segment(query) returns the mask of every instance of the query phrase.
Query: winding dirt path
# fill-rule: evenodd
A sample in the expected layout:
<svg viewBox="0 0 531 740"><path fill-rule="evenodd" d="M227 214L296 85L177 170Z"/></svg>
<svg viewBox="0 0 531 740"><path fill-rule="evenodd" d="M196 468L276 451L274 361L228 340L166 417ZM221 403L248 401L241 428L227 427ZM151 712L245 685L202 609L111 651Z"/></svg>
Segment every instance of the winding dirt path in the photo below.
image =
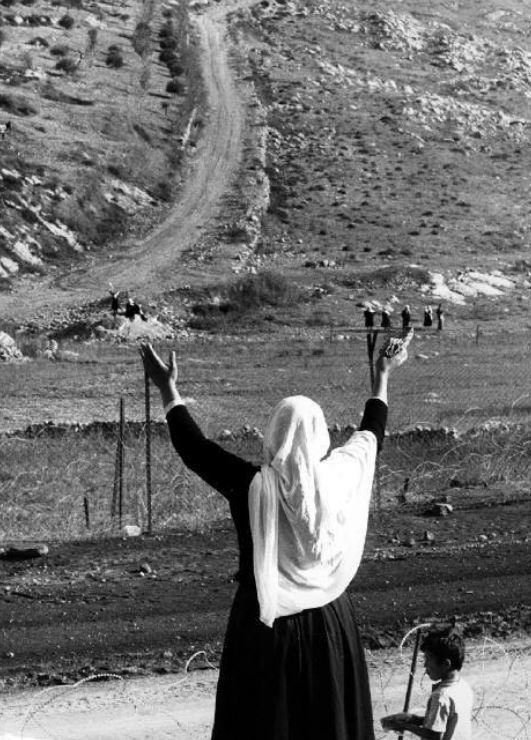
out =
<svg viewBox="0 0 531 740"><path fill-rule="evenodd" d="M245 113L244 104L238 93L230 66L225 42L227 14L235 9L251 5L250 0L237 0L231 3L210 7L193 17L201 44L203 77L207 94L209 112L190 176L180 199L164 222L120 257L111 261L100 257L90 266L85 266L69 274L37 281L27 278L19 281L11 293L0 295L0 315L5 319L23 322L42 314L49 315L71 305L78 305L100 298L106 291L108 282L147 294L154 294L175 286L180 254L196 243L206 226L219 210L221 199L236 174L241 155Z"/></svg>

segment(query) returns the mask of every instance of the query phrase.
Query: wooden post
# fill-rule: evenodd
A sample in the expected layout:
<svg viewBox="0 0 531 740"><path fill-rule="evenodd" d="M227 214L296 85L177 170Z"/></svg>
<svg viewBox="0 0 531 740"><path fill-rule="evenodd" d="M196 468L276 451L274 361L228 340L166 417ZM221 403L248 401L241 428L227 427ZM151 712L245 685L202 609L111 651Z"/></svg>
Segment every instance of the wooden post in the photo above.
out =
<svg viewBox="0 0 531 740"><path fill-rule="evenodd" d="M85 519L86 529L90 529L90 516L89 505L89 501L87 496L84 496L83 502Z"/></svg>
<svg viewBox="0 0 531 740"><path fill-rule="evenodd" d="M120 530L122 528L123 508L124 480L124 449L125 427L125 404L123 396L120 399L120 421L119 434L118 473L119 480L118 493L118 506L119 526Z"/></svg>
<svg viewBox="0 0 531 740"><path fill-rule="evenodd" d="M417 660L421 636L421 629L419 628L416 632L415 642L409 675L409 676L403 711L408 713L416 669ZM404 740L404 735L402 732L399 736L398 740Z"/></svg>
<svg viewBox="0 0 531 740"><path fill-rule="evenodd" d="M151 411L150 392L149 377L147 371L145 371L145 441L146 466L146 480L147 510L148 522L147 531L150 536L152 533L152 487L151 464Z"/></svg>

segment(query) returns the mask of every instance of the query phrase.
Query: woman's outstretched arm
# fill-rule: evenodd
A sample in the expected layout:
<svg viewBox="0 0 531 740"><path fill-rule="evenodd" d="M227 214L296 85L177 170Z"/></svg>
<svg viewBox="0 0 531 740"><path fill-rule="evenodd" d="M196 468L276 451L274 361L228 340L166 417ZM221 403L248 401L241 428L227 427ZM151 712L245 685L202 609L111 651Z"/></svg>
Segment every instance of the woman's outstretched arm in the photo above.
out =
<svg viewBox="0 0 531 740"><path fill-rule="evenodd" d="M177 388L178 371L174 352L170 353L169 363L165 364L149 344L142 344L140 351L144 366L150 378L159 389L173 445L187 467L230 500L239 493L247 492L252 479L259 468L227 451L204 435L184 404Z"/></svg>

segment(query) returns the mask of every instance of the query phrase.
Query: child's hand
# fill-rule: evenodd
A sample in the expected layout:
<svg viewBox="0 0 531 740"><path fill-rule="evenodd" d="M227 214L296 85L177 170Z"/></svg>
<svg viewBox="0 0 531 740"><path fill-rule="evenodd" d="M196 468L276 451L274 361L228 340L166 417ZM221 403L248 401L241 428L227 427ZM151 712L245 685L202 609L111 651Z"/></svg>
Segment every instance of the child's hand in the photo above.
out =
<svg viewBox="0 0 531 740"><path fill-rule="evenodd" d="M381 720L382 728L385 730L393 730L399 732L405 730L407 725L411 723L412 716L406 712L402 712L383 717Z"/></svg>

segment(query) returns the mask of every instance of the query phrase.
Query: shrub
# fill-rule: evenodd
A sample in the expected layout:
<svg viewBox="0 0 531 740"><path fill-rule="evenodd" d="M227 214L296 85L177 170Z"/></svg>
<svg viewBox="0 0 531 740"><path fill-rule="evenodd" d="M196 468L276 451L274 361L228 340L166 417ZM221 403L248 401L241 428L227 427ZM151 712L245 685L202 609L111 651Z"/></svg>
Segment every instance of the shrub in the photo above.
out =
<svg viewBox="0 0 531 740"><path fill-rule="evenodd" d="M178 58L174 51L168 49L164 49L159 54L159 59L162 64L167 64L173 60L178 60Z"/></svg>
<svg viewBox="0 0 531 740"><path fill-rule="evenodd" d="M65 72L65 74L71 74L75 72L78 65L77 61L70 57L63 57L55 64L55 69Z"/></svg>
<svg viewBox="0 0 531 740"><path fill-rule="evenodd" d="M117 47L109 47L106 58L105 62L107 66L115 68L120 68L124 65L124 61L121 50Z"/></svg>
<svg viewBox="0 0 531 740"><path fill-rule="evenodd" d="M6 39L6 35L4 31L2 30L0 30L0 46L4 43Z"/></svg>
<svg viewBox="0 0 531 740"><path fill-rule="evenodd" d="M15 4L15 0L1 0L1 2L2 6L7 7L11 7Z"/></svg>
<svg viewBox="0 0 531 740"><path fill-rule="evenodd" d="M174 25L172 21L167 21L160 29L158 34L160 39L164 38L171 37L175 35L175 29Z"/></svg>
<svg viewBox="0 0 531 740"><path fill-rule="evenodd" d="M161 50L176 50L178 46L177 38L170 37L165 37L160 40L160 46Z"/></svg>
<svg viewBox="0 0 531 740"><path fill-rule="evenodd" d="M134 50L140 57L144 57L149 52L151 44L151 29L148 23L140 21L136 26L132 36L131 41Z"/></svg>
<svg viewBox="0 0 531 740"><path fill-rule="evenodd" d="M64 44L60 44L55 46L50 49L50 53L54 56L65 56L69 53L70 49L68 45Z"/></svg>
<svg viewBox="0 0 531 740"><path fill-rule="evenodd" d="M184 92L184 85L178 78L174 78L168 82L166 86L166 92L178 95L182 95Z"/></svg>
<svg viewBox="0 0 531 740"><path fill-rule="evenodd" d="M0 109L5 110L6 112L21 116L28 116L38 114L38 109L31 104L27 102L23 96L4 93L0 93Z"/></svg>
<svg viewBox="0 0 531 740"><path fill-rule="evenodd" d="M94 51L97 45L98 29L96 28L90 28L87 32L88 39L87 50L90 53Z"/></svg>
<svg viewBox="0 0 531 740"><path fill-rule="evenodd" d="M35 46L40 46L45 48L49 47L49 43L45 38L41 37L33 37L29 42L30 45Z"/></svg>
<svg viewBox="0 0 531 740"><path fill-rule="evenodd" d="M59 25L67 30L71 29L74 25L75 22L73 17L68 14L65 14L65 15L61 17L59 21L58 20Z"/></svg>
<svg viewBox="0 0 531 740"><path fill-rule="evenodd" d="M184 74L184 68L178 60L167 65L169 72L172 77L176 77L180 76Z"/></svg>
<svg viewBox="0 0 531 740"><path fill-rule="evenodd" d="M270 306L285 306L293 304L301 296L297 287L286 279L281 273L269 270L265 270L255 275L246 275L242 277L229 287L228 294L229 301L243 310L257 309L265 305Z"/></svg>
<svg viewBox="0 0 531 740"><path fill-rule="evenodd" d="M24 68L24 69L29 70L33 69L33 59L32 55L28 52L24 52L23 56L22 57L22 64Z"/></svg>

